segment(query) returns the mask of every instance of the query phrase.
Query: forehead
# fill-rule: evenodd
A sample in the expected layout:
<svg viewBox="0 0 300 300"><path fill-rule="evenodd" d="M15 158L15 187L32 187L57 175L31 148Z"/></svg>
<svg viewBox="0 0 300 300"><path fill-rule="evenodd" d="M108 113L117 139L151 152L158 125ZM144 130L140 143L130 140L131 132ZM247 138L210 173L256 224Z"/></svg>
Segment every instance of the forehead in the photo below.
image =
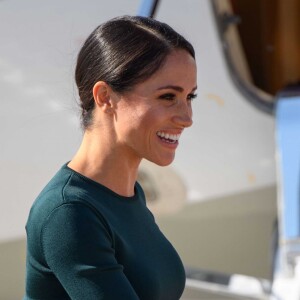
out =
<svg viewBox="0 0 300 300"><path fill-rule="evenodd" d="M176 49L178 50L173 50L170 54L166 56L165 62L160 69L174 67L179 64L188 64L188 67L193 66L195 66L195 60L191 55L190 53L185 50L181 49Z"/></svg>
<svg viewBox="0 0 300 300"><path fill-rule="evenodd" d="M148 79L143 83L146 85L160 85L164 84L171 85L179 85L186 89L193 89L196 85L197 79L196 75L197 71L196 67L196 63L194 59L187 51L183 50L177 50L172 52L167 56L165 61L159 69Z"/></svg>

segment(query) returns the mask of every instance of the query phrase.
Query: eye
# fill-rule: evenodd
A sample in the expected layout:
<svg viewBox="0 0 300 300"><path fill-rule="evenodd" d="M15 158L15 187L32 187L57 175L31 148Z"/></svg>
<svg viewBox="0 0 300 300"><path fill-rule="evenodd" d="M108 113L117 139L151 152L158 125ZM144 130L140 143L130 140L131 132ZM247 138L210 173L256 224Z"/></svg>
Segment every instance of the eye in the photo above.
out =
<svg viewBox="0 0 300 300"><path fill-rule="evenodd" d="M159 99L168 100L172 101L173 100L176 98L176 95L172 93L167 93L162 95L161 96L160 94Z"/></svg>
<svg viewBox="0 0 300 300"><path fill-rule="evenodd" d="M196 98L197 98L197 94L189 94L187 98L187 99L191 101Z"/></svg>

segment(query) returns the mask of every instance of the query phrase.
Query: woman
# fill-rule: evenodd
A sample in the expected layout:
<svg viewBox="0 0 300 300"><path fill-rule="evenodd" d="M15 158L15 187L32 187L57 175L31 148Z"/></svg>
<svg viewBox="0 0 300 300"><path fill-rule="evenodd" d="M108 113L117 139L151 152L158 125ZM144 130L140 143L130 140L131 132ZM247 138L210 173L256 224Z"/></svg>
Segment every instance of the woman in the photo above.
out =
<svg viewBox="0 0 300 300"><path fill-rule="evenodd" d="M152 215L146 207L144 193L136 181L138 166L143 158L162 166L168 165L173 161L179 138L184 129L192 125L192 115L191 100L195 97L196 81L196 67L193 47L181 36L167 25L148 18L124 16L109 21L96 28L85 42L78 56L76 71L76 78L82 109L83 141L75 157L62 167L41 193L33 205L26 226L28 239L27 252L26 299L106 299L156 299L171 300L180 298L184 288L185 276L183 265L177 253L158 228Z"/></svg>

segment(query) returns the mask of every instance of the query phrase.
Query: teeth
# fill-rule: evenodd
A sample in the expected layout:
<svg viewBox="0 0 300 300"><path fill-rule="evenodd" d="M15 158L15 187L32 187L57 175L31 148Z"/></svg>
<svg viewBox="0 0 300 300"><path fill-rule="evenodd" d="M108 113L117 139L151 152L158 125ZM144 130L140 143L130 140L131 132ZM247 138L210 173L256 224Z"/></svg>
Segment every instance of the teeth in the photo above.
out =
<svg viewBox="0 0 300 300"><path fill-rule="evenodd" d="M162 138L166 139L171 140L174 142L178 141L180 136L180 134L170 134L162 132L158 131L160 132L157 132L157 135Z"/></svg>

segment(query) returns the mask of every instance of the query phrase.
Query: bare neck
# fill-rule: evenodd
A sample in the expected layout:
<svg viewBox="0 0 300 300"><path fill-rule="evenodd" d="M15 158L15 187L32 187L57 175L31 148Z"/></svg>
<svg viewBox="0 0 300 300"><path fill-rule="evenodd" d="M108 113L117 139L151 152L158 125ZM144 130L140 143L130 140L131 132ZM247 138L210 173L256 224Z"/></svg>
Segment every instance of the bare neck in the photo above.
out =
<svg viewBox="0 0 300 300"><path fill-rule="evenodd" d="M70 168L95 181L105 186L121 196L130 196L134 195L134 187L137 177L138 166L141 160L136 158L134 159L125 154L121 147L119 147L107 136L95 137L95 133L89 132L85 132L82 143L78 151L72 160L68 165Z"/></svg>

